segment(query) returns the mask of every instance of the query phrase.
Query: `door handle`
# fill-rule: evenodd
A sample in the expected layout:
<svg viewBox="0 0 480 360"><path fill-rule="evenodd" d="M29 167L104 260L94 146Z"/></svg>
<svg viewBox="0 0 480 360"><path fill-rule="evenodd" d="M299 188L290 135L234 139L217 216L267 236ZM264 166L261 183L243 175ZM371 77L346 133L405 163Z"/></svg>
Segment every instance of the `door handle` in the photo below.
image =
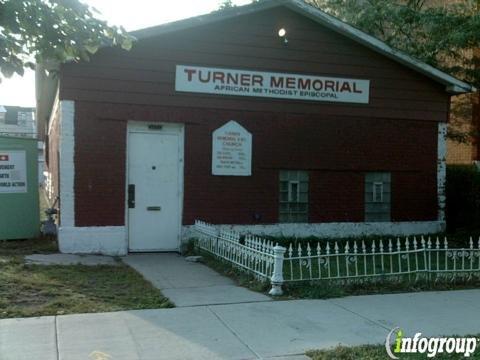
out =
<svg viewBox="0 0 480 360"><path fill-rule="evenodd" d="M135 185L133 184L129 184L128 187L128 208L132 209L135 208Z"/></svg>
<svg viewBox="0 0 480 360"><path fill-rule="evenodd" d="M147 211L161 211L161 207L159 206L148 206L147 209Z"/></svg>

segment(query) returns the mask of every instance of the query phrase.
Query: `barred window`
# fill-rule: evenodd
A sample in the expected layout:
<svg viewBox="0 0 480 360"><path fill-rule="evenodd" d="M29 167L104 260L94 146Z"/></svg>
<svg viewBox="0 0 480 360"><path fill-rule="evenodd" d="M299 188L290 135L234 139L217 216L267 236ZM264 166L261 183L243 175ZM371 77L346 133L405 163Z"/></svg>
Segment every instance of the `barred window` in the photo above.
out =
<svg viewBox="0 0 480 360"><path fill-rule="evenodd" d="M391 220L391 174L383 172L374 172L365 174L365 222L385 222Z"/></svg>
<svg viewBox="0 0 480 360"><path fill-rule="evenodd" d="M309 177L307 171L291 170L282 170L280 173L280 195L279 222L288 223L297 223L308 222L308 185Z"/></svg>

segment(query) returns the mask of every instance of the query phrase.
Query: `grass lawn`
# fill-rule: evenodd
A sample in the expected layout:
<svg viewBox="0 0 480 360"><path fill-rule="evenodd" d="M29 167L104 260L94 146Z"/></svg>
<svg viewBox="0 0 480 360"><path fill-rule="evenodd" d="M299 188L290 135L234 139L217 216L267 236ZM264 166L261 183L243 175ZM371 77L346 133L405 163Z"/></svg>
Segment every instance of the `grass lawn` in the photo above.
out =
<svg viewBox="0 0 480 360"><path fill-rule="evenodd" d="M398 293L426 291L439 291L480 288L480 278L476 277L469 280L459 277L453 281L451 278L441 279L437 281L429 281L424 277L420 277L418 281L413 281L414 276L409 277L407 275L390 279L384 277L374 282L348 282L346 283L341 280L316 280L291 283L285 283L283 286L284 294L276 299L322 299L335 298L356 295ZM215 257L207 252L200 250L195 250L191 249L190 252L203 256L205 264L221 274L230 277L240 285L248 288L252 290L266 293L270 288L269 282L260 282L253 276L227 262ZM287 278L289 270L284 268L285 271L284 276ZM380 261L377 261L377 267L379 267Z"/></svg>
<svg viewBox="0 0 480 360"><path fill-rule="evenodd" d="M61 266L27 265L23 259L23 255L35 253L49 253L56 252L56 244L53 240L41 239L37 240L13 241L0 241L0 318L20 317L114 311L133 309L164 308L174 306L162 294L134 270L122 263L117 266L85 266L81 265Z"/></svg>
<svg viewBox="0 0 480 360"><path fill-rule="evenodd" d="M390 359L388 356L384 345L362 345L364 346L348 347L340 346L330 350L317 350L308 352L305 354L314 360L356 360L360 359L367 360L379 360ZM427 354L396 354L401 360L405 359L412 360L428 359ZM434 359L443 360L465 358L461 355L453 353L454 354L439 354L434 357ZM480 351L476 350L468 359L480 359ZM474 337L479 337L479 335Z"/></svg>

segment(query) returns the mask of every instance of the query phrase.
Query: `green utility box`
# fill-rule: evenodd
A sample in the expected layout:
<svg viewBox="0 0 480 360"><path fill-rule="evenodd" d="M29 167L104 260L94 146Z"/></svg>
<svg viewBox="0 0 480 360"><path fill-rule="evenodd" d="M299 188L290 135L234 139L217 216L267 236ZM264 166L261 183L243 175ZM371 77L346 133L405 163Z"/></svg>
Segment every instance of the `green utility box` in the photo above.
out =
<svg viewBox="0 0 480 360"><path fill-rule="evenodd" d="M39 206L38 163L38 141L35 139L0 136L0 240L7 240L33 238L38 236L40 231Z"/></svg>

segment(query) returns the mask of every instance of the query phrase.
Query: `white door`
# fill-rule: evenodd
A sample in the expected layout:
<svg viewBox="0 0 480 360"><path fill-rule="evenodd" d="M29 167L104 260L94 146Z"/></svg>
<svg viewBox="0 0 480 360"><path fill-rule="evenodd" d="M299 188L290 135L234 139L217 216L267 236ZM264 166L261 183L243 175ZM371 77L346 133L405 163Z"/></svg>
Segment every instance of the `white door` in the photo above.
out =
<svg viewBox="0 0 480 360"><path fill-rule="evenodd" d="M182 167L180 130L168 131L137 132L131 129L128 140L128 185L127 194L129 247L130 251L165 251L178 250L180 241L181 199L180 179Z"/></svg>

